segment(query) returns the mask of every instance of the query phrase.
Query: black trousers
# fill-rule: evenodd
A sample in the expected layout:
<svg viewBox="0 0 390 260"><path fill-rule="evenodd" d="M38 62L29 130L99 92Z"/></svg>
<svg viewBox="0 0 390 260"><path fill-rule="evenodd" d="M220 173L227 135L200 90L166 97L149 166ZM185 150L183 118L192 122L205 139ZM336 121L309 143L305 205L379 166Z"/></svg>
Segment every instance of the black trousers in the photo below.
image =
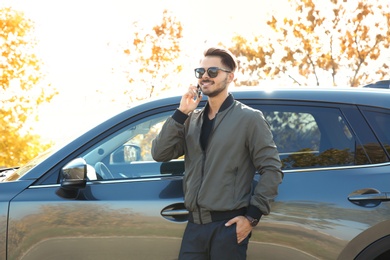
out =
<svg viewBox="0 0 390 260"><path fill-rule="evenodd" d="M236 226L235 224L228 227L225 226L226 220L207 223L209 224L196 224L188 221L184 234L179 255L179 260L222 260L220 259L229 260L245 260L249 239L249 235L244 241L239 244L237 243Z"/></svg>

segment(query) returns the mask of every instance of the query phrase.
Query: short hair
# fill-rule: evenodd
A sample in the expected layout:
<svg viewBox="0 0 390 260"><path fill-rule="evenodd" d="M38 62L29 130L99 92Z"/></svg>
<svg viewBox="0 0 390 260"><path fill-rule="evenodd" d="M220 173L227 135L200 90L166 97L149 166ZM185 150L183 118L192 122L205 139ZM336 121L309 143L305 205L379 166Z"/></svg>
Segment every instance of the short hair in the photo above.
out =
<svg viewBox="0 0 390 260"><path fill-rule="evenodd" d="M204 51L204 57L210 56L214 56L222 58L221 59L222 64L226 66L233 72L236 70L237 66L237 62L236 58L229 50L220 48L212 47Z"/></svg>

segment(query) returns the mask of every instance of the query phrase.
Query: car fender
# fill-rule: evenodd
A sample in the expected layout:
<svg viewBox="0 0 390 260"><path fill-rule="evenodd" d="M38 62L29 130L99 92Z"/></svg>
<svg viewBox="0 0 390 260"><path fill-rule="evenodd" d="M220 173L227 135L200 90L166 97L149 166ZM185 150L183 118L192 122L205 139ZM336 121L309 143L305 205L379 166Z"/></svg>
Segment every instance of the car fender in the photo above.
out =
<svg viewBox="0 0 390 260"><path fill-rule="evenodd" d="M340 254L337 260L348 259L354 259L363 251L369 246L383 238L390 235L390 220L386 220L368 229L361 233L349 242ZM390 251L390 246L389 249Z"/></svg>

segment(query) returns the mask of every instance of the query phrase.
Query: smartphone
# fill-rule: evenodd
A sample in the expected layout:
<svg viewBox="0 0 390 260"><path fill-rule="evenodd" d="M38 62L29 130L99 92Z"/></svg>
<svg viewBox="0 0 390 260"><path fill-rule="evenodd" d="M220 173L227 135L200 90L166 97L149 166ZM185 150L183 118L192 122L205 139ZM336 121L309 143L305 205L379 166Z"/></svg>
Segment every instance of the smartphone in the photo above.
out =
<svg viewBox="0 0 390 260"><path fill-rule="evenodd" d="M202 94L201 88L199 84L197 86L197 92L198 98L200 98Z"/></svg>

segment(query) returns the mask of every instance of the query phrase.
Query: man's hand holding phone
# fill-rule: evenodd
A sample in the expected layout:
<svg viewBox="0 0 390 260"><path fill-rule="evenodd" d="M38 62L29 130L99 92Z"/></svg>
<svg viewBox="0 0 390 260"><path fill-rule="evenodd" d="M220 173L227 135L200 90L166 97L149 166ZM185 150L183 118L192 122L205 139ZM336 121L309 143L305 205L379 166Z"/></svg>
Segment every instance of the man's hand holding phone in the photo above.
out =
<svg viewBox="0 0 390 260"><path fill-rule="evenodd" d="M199 103L201 100L203 95L202 94L200 86L199 85L197 86L191 86L189 87L187 92L183 95L181 99L179 108L178 109L185 114L189 114L190 113L198 107Z"/></svg>
<svg viewBox="0 0 390 260"><path fill-rule="evenodd" d="M197 97L200 98L201 98L203 94L201 88L199 84L197 86Z"/></svg>

